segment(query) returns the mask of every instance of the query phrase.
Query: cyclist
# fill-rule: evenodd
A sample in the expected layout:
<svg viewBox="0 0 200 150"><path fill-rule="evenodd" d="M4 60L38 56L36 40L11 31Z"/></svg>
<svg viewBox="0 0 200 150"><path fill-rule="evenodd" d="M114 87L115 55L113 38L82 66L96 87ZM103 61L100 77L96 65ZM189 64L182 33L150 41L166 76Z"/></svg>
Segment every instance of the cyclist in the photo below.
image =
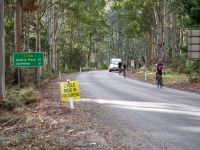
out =
<svg viewBox="0 0 200 150"><path fill-rule="evenodd" d="M126 78L126 74L127 66L125 62L123 65L123 74L124 78Z"/></svg>
<svg viewBox="0 0 200 150"><path fill-rule="evenodd" d="M163 81L162 80L162 76L164 68L164 65L162 59L158 59L158 62L156 64L156 80L159 87L159 85L160 83L161 88L162 87ZM159 83L157 82L161 82Z"/></svg>
<svg viewBox="0 0 200 150"><path fill-rule="evenodd" d="M122 71L122 63L121 60L118 64L119 76Z"/></svg>

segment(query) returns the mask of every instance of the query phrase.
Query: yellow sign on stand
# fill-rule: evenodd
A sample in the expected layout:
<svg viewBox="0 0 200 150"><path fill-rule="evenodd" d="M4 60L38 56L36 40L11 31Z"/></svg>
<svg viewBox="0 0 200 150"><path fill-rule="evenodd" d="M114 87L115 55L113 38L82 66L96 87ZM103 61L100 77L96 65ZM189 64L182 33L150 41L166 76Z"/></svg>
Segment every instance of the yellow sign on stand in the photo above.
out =
<svg viewBox="0 0 200 150"><path fill-rule="evenodd" d="M66 103L70 98L74 100L80 100L80 91L78 82L77 80L75 81L71 81L67 83L68 82L62 82L60 83L61 95L61 101L64 103Z"/></svg>

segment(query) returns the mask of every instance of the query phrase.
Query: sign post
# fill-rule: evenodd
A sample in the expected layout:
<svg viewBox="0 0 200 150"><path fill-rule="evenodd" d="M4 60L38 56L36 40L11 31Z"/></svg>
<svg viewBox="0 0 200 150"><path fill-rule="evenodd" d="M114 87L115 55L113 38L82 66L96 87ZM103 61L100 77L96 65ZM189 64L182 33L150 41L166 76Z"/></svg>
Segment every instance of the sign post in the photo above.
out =
<svg viewBox="0 0 200 150"><path fill-rule="evenodd" d="M133 68L135 67L135 63L134 60L131 60L131 72L133 72Z"/></svg>
<svg viewBox="0 0 200 150"><path fill-rule="evenodd" d="M72 98L69 99L70 103L70 108L73 109L74 109L74 105L73 100Z"/></svg>

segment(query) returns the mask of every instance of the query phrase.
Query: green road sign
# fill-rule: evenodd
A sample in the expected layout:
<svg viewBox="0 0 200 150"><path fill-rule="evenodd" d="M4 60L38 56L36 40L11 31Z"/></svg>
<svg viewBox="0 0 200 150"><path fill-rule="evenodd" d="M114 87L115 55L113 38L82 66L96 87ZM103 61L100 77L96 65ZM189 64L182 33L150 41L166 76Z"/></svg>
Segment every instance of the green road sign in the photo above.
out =
<svg viewBox="0 0 200 150"><path fill-rule="evenodd" d="M44 64L44 56L43 52L23 52L25 53L19 52L21 53L14 53L13 56L13 61L14 67L36 67L43 66Z"/></svg>

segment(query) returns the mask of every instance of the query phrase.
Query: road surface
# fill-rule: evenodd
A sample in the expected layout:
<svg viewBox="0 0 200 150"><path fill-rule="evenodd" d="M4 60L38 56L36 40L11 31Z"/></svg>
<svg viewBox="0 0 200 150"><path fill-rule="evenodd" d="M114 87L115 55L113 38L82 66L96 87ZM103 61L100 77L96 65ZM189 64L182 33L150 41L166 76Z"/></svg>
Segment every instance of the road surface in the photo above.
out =
<svg viewBox="0 0 200 150"><path fill-rule="evenodd" d="M82 97L86 98L101 104L101 110L94 111L94 115L98 121L119 131L121 135L121 141L127 149L163 149L200 150L200 95L168 88L157 88L155 85L130 79L129 78L125 79L117 73L105 71L94 71L79 74L77 78L80 84Z"/></svg>

